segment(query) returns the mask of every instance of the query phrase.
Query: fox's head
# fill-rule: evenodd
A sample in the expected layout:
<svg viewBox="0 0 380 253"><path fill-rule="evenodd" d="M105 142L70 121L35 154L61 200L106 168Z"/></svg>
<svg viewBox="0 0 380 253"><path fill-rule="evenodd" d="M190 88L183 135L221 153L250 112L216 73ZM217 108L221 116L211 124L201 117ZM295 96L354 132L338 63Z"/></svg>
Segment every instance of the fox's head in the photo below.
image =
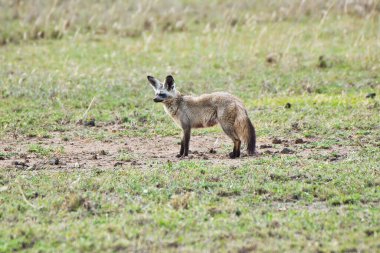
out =
<svg viewBox="0 0 380 253"><path fill-rule="evenodd" d="M152 86L155 92L155 98L152 100L155 102L164 102L171 99L176 98L179 94L176 90L175 85L174 78L170 75L166 77L164 85L157 79L151 76L147 76L147 78Z"/></svg>

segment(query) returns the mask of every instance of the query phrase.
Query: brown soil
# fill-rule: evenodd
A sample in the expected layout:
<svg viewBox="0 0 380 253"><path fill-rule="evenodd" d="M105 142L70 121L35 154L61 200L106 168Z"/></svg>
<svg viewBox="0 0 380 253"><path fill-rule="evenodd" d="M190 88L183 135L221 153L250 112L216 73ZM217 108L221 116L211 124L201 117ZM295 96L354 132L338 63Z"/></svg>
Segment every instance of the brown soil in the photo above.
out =
<svg viewBox="0 0 380 253"><path fill-rule="evenodd" d="M155 164L180 161L181 159L175 157L179 150L180 137L155 137L151 138L137 137L129 137L114 139L110 141L102 141L77 137L64 142L60 133L54 133L52 138L29 138L23 137L16 139L9 137L3 139L0 148L0 152L13 155L0 158L0 168L16 168L28 170L45 169L77 169L127 167L149 168ZM210 165L216 164L232 166L239 166L256 157L248 157L244 151L242 157L237 159L230 159L227 155L232 147L232 142L223 134L211 134L202 136L192 136L190 146L190 154L187 160L201 160ZM290 155L311 158L317 156L328 156L333 150L337 155L327 159L331 162L344 159L351 151L345 147L335 147L331 149L306 149L303 145L295 144L295 140L282 140L280 144L273 145L273 140L267 139L259 139L257 146L257 156L281 156ZM32 143L54 150L47 156L43 156L30 152L29 148ZM303 140L306 144L316 140Z"/></svg>

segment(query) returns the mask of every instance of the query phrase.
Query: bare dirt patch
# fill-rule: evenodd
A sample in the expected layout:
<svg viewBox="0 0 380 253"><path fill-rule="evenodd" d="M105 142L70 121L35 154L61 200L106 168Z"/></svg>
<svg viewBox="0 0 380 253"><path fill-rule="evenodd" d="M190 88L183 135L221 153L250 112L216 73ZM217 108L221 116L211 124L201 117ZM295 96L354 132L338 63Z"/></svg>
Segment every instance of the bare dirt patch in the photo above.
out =
<svg viewBox="0 0 380 253"><path fill-rule="evenodd" d="M58 132L51 138L29 138L23 137L16 139L9 137L2 141L1 152L5 152L9 155L0 160L0 168L39 169L44 169L48 168L55 169L86 168L100 167L105 168L109 168L129 165L139 167L146 167L153 162L157 163L170 161L173 162L181 161L174 156L179 152L179 137L162 137L158 136L153 138L135 137L127 137L105 141L77 138L65 142ZM252 159L249 157L244 157L234 160L229 159L225 150L225 146L232 146L231 142L226 136L193 136L190 145L191 152L186 160L201 160L211 164L220 164L237 165L241 164L243 160ZM52 151L47 155L43 155L31 152L29 148L33 145L37 145L43 148Z"/></svg>
<svg viewBox="0 0 380 253"><path fill-rule="evenodd" d="M16 139L10 136L3 139L0 152L7 154L0 159L0 168L15 168L32 170L36 169L68 169L109 168L130 166L141 168L147 168L155 164L181 161L174 156L179 152L179 136L162 137L158 136L150 138L140 137L126 137L103 141L78 137L65 140L61 133L54 133L51 138L34 138L20 137ZM240 159L229 159L227 155L233 143L223 134L210 134L208 135L192 136L190 146L190 154L186 160L203 161L207 164L217 165L239 166L256 157L248 157L244 152ZM326 159L332 161L337 161L347 156L352 150L338 146L327 149L311 149L299 144L300 140L282 140L274 145L272 139L258 139L257 156L276 156L293 155L299 157L317 159ZM33 145L49 151L46 155L30 150ZM318 140L310 139L301 143L310 143ZM331 157L327 156L333 151L335 155Z"/></svg>

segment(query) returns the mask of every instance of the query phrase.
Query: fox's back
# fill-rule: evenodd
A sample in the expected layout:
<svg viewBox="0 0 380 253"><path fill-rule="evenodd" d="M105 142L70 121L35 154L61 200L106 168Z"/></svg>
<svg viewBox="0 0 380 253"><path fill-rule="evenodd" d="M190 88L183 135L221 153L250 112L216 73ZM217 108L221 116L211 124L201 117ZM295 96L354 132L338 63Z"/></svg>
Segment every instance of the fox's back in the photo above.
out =
<svg viewBox="0 0 380 253"><path fill-rule="evenodd" d="M234 103L242 104L242 102L236 97L229 93L225 92L215 92L213 93L205 94L198 96L183 96L184 100L189 106L194 107L211 107L216 108L221 106L225 106L229 104Z"/></svg>
<svg viewBox="0 0 380 253"><path fill-rule="evenodd" d="M218 115L224 114L224 112L228 111L231 117L235 117L239 110L244 110L243 104L239 99L232 95L226 92L214 92L214 93L199 95L201 96L184 96L183 99L184 103L182 108L184 113L189 119L191 123L192 127L206 127L215 125L218 121Z"/></svg>

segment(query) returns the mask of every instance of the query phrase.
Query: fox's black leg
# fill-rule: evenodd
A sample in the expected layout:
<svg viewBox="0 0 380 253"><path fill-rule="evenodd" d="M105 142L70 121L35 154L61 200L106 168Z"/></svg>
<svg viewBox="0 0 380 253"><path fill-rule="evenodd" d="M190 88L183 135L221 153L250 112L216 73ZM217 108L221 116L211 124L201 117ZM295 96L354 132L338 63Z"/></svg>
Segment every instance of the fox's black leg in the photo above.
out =
<svg viewBox="0 0 380 253"><path fill-rule="evenodd" d="M189 148L190 137L191 131L190 129L184 129L183 132L183 137L181 141L181 146L179 154L175 156L179 158L180 157L188 156Z"/></svg>
<svg viewBox="0 0 380 253"><path fill-rule="evenodd" d="M240 150L241 142L240 140L236 140L235 142L234 140L234 145L233 152L229 153L229 157L232 159L239 157L240 157Z"/></svg>
<svg viewBox="0 0 380 253"><path fill-rule="evenodd" d="M188 156L189 149L189 145L191 132L190 128L188 129L184 129L184 139L183 137L184 143L184 151L183 156Z"/></svg>
<svg viewBox="0 0 380 253"><path fill-rule="evenodd" d="M230 154L229 152L229 156L232 160L233 159L237 157L236 154L236 146L234 141L234 145L233 150Z"/></svg>
<svg viewBox="0 0 380 253"><path fill-rule="evenodd" d="M228 118L223 121L223 119L220 119L219 122L224 132L230 137L234 144L234 146L233 150L229 155L230 158L233 159L240 156L240 147L241 143L235 130L233 124L229 123L229 118Z"/></svg>
<svg viewBox="0 0 380 253"><path fill-rule="evenodd" d="M176 155L176 157L181 157L184 153L184 142L183 137L181 141L181 146L179 154Z"/></svg>

